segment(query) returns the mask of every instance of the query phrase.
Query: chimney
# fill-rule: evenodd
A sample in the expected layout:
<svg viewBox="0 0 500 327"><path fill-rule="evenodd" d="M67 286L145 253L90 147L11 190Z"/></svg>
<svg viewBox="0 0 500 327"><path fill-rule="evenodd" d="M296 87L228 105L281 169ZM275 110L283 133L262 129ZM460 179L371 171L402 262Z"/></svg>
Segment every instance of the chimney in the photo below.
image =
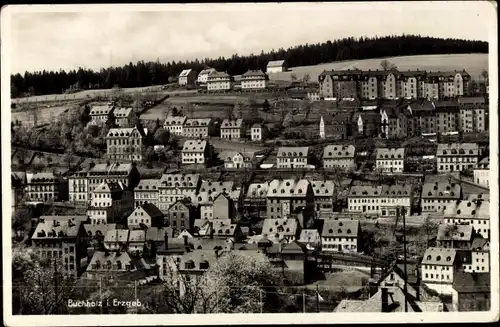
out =
<svg viewBox="0 0 500 327"><path fill-rule="evenodd" d="M388 294L388 288L386 287L382 287L381 290L381 304L382 302L381 312L389 312Z"/></svg>
<svg viewBox="0 0 500 327"><path fill-rule="evenodd" d="M165 250L169 249L168 248L168 230L166 230L164 234Z"/></svg>

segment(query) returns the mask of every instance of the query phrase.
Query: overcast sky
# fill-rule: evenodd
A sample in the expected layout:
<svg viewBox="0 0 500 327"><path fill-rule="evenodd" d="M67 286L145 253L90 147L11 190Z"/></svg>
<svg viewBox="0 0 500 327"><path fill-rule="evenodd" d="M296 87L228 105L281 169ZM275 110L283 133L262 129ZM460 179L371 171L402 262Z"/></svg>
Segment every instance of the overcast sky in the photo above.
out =
<svg viewBox="0 0 500 327"><path fill-rule="evenodd" d="M113 7L87 6L83 12L78 6L64 8L73 12L11 12L11 69L13 73L26 71L72 69L80 66L95 69L112 65L116 66L140 60L146 61L159 59L163 62L210 57L229 56L235 53L242 55L308 43L314 43L352 36L382 36L394 34L417 34L440 37L488 40L488 31L493 6L473 0L469 3L452 2L338 3L315 4L307 3L230 5L226 4L141 7ZM48 6L46 10L63 10Z"/></svg>

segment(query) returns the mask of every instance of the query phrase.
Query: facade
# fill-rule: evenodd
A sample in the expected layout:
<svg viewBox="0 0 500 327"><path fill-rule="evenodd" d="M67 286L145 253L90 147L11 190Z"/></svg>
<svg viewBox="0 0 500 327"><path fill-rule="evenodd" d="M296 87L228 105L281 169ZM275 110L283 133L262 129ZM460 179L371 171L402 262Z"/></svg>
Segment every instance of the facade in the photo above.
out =
<svg viewBox="0 0 500 327"><path fill-rule="evenodd" d="M171 205L182 199L187 198L194 200L201 184L200 174L163 174L159 183L159 207L162 212L167 213Z"/></svg>
<svg viewBox="0 0 500 327"><path fill-rule="evenodd" d="M437 130L437 126L436 109L434 103L426 99L424 100L418 100L413 102L408 105L407 110L411 117L408 122L408 136L416 136L429 135L436 134Z"/></svg>
<svg viewBox="0 0 500 327"><path fill-rule="evenodd" d="M96 188L92 193L90 206L87 211L87 213L91 220L91 224L101 224L114 223L121 218L129 215L133 211L134 205L132 192L126 188L126 186L120 183L112 182L104 182Z"/></svg>
<svg viewBox="0 0 500 327"><path fill-rule="evenodd" d="M69 201L77 204L84 205L88 204L88 184L87 177L88 171L90 168L83 169L72 174L68 178Z"/></svg>
<svg viewBox="0 0 500 327"><path fill-rule="evenodd" d="M189 198L184 198L177 201L169 207L168 212L168 225L173 228L181 230L186 229L190 230L193 226L193 223L196 217L196 209Z"/></svg>
<svg viewBox="0 0 500 327"><path fill-rule="evenodd" d="M127 251L130 232L130 229L113 229L107 231L104 238L104 246L106 250L111 251Z"/></svg>
<svg viewBox="0 0 500 327"><path fill-rule="evenodd" d="M394 185L382 185L381 195L379 200L380 206L380 215L383 217L393 217L398 215L398 209L400 215L404 214L401 212L403 209L406 217L411 214L411 210L413 198L412 185L407 185L396 184Z"/></svg>
<svg viewBox="0 0 500 327"><path fill-rule="evenodd" d="M83 222L69 219L67 221L51 220L46 219L42 222L39 222L32 236L32 248L39 254L42 259L57 260L62 268L64 273L78 278L78 271L81 267L81 260L87 256L87 245L85 241L85 232L83 226Z"/></svg>
<svg viewBox="0 0 500 327"><path fill-rule="evenodd" d="M61 176L50 172L43 172L39 173L26 173L26 184L25 191L28 202L45 202L50 200L55 201L63 200L68 194L68 184Z"/></svg>
<svg viewBox="0 0 500 327"><path fill-rule="evenodd" d="M91 192L93 192L96 187L104 182L119 182L127 186L132 189L136 187L140 180L140 174L135 165L128 163L106 163L102 164L93 164L89 170L87 176L87 186L89 194L88 199L91 200Z"/></svg>
<svg viewBox="0 0 500 327"><path fill-rule="evenodd" d="M155 227L164 227L164 215L157 206L151 203L146 203L135 208L133 212L129 215L127 221L127 225L129 229L142 229L143 226L148 228Z"/></svg>
<svg viewBox="0 0 500 327"><path fill-rule="evenodd" d="M90 120L89 124L94 125L101 125L106 123L108 119L109 115L113 110L114 106L110 104L106 105L93 106L89 114L90 118Z"/></svg>
<svg viewBox="0 0 500 327"><path fill-rule="evenodd" d="M435 101L434 104L436 110L437 118L437 133L444 135L451 133L460 131L460 112L458 102L454 100L447 100L443 101Z"/></svg>
<svg viewBox="0 0 500 327"><path fill-rule="evenodd" d="M380 201L380 197L382 193L382 186L353 186L350 190L348 197L348 211L351 212L378 215L381 211Z"/></svg>
<svg viewBox="0 0 500 327"><path fill-rule="evenodd" d="M142 161L145 148L145 138L147 134L147 129L142 130L135 127L131 128L114 128L110 129L106 137L107 151L107 158L116 161Z"/></svg>
<svg viewBox="0 0 500 327"><path fill-rule="evenodd" d="M491 310L491 284L490 280L491 278L490 274L476 274L464 272L456 272L453 283L452 302L453 310L459 312L466 312L489 311Z"/></svg>
<svg viewBox="0 0 500 327"><path fill-rule="evenodd" d="M483 132L489 129L487 118L488 105L484 97L459 97L458 100L459 110L460 108L459 130L465 132Z"/></svg>
<svg viewBox="0 0 500 327"><path fill-rule="evenodd" d="M128 128L134 126L137 118L138 118L133 108L129 107L127 108L116 108L113 110L113 114L115 118L115 123L118 127L123 128Z"/></svg>
<svg viewBox="0 0 500 327"><path fill-rule="evenodd" d="M473 170L474 179L474 183L484 186L488 188L489 188L490 172L490 166L489 157L486 157L481 160Z"/></svg>
<svg viewBox="0 0 500 327"><path fill-rule="evenodd" d="M348 99L352 98L357 99L360 97L358 86L362 72L359 70L347 70L345 71L323 71L318 78L320 86L319 94L323 98Z"/></svg>
<svg viewBox="0 0 500 327"><path fill-rule="evenodd" d="M195 85L196 77L197 79L196 72L192 69L184 69L180 74L178 80L179 86L193 86Z"/></svg>
<svg viewBox="0 0 500 327"><path fill-rule="evenodd" d="M410 118L410 113L408 112L406 107L387 107L389 106L381 108L381 132L384 137L388 139L400 138L404 138L408 136L408 126Z"/></svg>
<svg viewBox="0 0 500 327"><path fill-rule="evenodd" d="M457 255L457 251L455 249L447 248L441 248L433 247L426 250L421 263L421 270L422 282L426 284L430 288L443 295L451 295L453 291L453 285L454 275L460 266L460 261Z"/></svg>
<svg viewBox="0 0 500 327"><path fill-rule="evenodd" d="M368 111L362 112L356 112L352 117L350 123L352 127L353 135L357 137L378 137L381 131L381 117L378 112Z"/></svg>
<svg viewBox="0 0 500 327"><path fill-rule="evenodd" d="M444 217L443 221L448 224L469 224L473 227L475 235L486 239L490 238L490 201L474 201L464 200L457 204L456 201L447 207L444 213Z"/></svg>
<svg viewBox="0 0 500 327"><path fill-rule="evenodd" d="M323 156L323 168L338 168L349 169L356 168L355 157L355 147L352 145L328 145L324 147Z"/></svg>
<svg viewBox="0 0 500 327"><path fill-rule="evenodd" d="M251 140L254 141L261 141L265 139L266 139L269 134L269 131L266 125L255 123L257 124L252 125L251 128Z"/></svg>
<svg viewBox="0 0 500 327"><path fill-rule="evenodd" d="M213 72L208 76L207 81L207 90L210 91L229 91L233 89L234 85L234 77L225 72Z"/></svg>
<svg viewBox="0 0 500 327"><path fill-rule="evenodd" d="M361 232L360 223L358 220L352 220L342 219L336 220L328 219L324 221L321 237L322 250L330 252L348 252L346 253L358 252L360 241L360 236Z"/></svg>
<svg viewBox="0 0 500 327"><path fill-rule="evenodd" d="M247 153L232 151L228 151L220 154L220 158L224 161L224 167L227 169L251 169L253 166L253 153Z"/></svg>
<svg viewBox="0 0 500 327"><path fill-rule="evenodd" d="M469 267L464 267L464 272L479 273L490 273L490 244L489 240L484 238L476 237L472 242L471 249L470 247L471 253L471 263Z"/></svg>
<svg viewBox="0 0 500 327"><path fill-rule="evenodd" d="M461 199L461 185L454 183L434 182L428 182L423 185L422 189L421 198L421 202L422 212L436 212L441 213L446 211L450 207L455 204L457 200Z"/></svg>
<svg viewBox="0 0 500 327"><path fill-rule="evenodd" d="M267 218L273 219L276 218L283 218L288 217L298 209L305 208L312 208L314 204L314 193L310 182L304 179L296 180L286 179L282 180L274 179L269 185L267 193Z"/></svg>
<svg viewBox="0 0 500 327"><path fill-rule="evenodd" d="M316 229L302 229L298 241L306 246L307 249L311 251L321 250L322 248L322 241L321 236L318 230Z"/></svg>
<svg viewBox="0 0 500 327"><path fill-rule="evenodd" d="M322 211L331 212L333 211L333 204L335 193L335 186L334 181L326 180L314 181L309 181L313 189L314 198L315 210L318 213Z"/></svg>
<svg viewBox="0 0 500 327"><path fill-rule="evenodd" d="M131 230L129 233L128 245L127 252L135 256L141 256L143 253L146 242L146 231L141 229L134 229L136 230Z"/></svg>
<svg viewBox="0 0 500 327"><path fill-rule="evenodd" d="M438 146L436 156L437 158L438 172L445 172L462 171L474 168L478 162L479 152L479 147L477 143L452 143L448 144L440 143Z"/></svg>
<svg viewBox="0 0 500 327"><path fill-rule="evenodd" d="M242 119L238 119L232 120L228 119L224 119L221 125L220 131L221 133L221 138L224 139L233 140L237 140L241 139L245 136L246 130L245 125Z"/></svg>
<svg viewBox="0 0 500 327"><path fill-rule="evenodd" d="M438 228L437 241L437 246L441 248L450 248L468 250L470 249L474 238L474 233L473 226L471 225L451 224L441 223Z"/></svg>
<svg viewBox="0 0 500 327"><path fill-rule="evenodd" d="M186 140L184 143L181 155L182 157L182 164L206 164L210 157L210 146L206 140Z"/></svg>
<svg viewBox="0 0 500 327"><path fill-rule="evenodd" d="M266 69L267 74L274 73L278 73L285 72L287 69L286 65L284 60L278 60L276 61L272 61L268 62Z"/></svg>
<svg viewBox="0 0 500 327"><path fill-rule="evenodd" d="M225 193L221 191L215 198L213 202L213 217L216 219L228 219L232 221L235 217L235 207L232 199Z"/></svg>
<svg viewBox="0 0 500 327"><path fill-rule="evenodd" d="M394 172L401 173L404 171L405 155L405 148L377 148L376 155L376 168L379 169L383 172Z"/></svg>
<svg viewBox="0 0 500 327"><path fill-rule="evenodd" d="M156 179L141 179L139 183L134 190L134 203L135 207L148 203L152 204L158 207L159 205L159 186L160 180Z"/></svg>
<svg viewBox="0 0 500 327"><path fill-rule="evenodd" d="M253 90L266 89L268 85L268 76L260 70L248 70L247 72L241 75L241 89L244 90Z"/></svg>
<svg viewBox="0 0 500 327"><path fill-rule="evenodd" d="M182 129L182 136L187 137L198 138L202 138L214 135L215 131L214 121L210 118L198 118L200 119L192 118L186 119Z"/></svg>
<svg viewBox="0 0 500 327"><path fill-rule="evenodd" d="M197 77L197 83L199 86L206 87L208 80L208 76L213 73L216 72L216 69L212 68L206 68L199 73Z"/></svg>
<svg viewBox="0 0 500 327"><path fill-rule="evenodd" d="M267 200L267 194L270 182L265 182L263 183L254 183L250 184L247 188L246 196L244 198L244 207L246 212L251 215L256 216L259 218L266 216L267 206L266 204Z"/></svg>
<svg viewBox="0 0 500 327"><path fill-rule="evenodd" d="M187 120L187 117L183 116L171 116L166 118L164 124L163 123L163 128L171 133L171 134L180 136L184 135L183 128L183 127Z"/></svg>
<svg viewBox="0 0 500 327"><path fill-rule="evenodd" d="M277 155L277 168L293 169L296 168L307 168L309 164L309 147L279 147Z"/></svg>
<svg viewBox="0 0 500 327"><path fill-rule="evenodd" d="M136 263L126 251L116 252L112 252L96 251L93 255L85 273L86 278L99 280L97 279L107 276L111 277L113 276L135 272L139 268L133 263Z"/></svg>

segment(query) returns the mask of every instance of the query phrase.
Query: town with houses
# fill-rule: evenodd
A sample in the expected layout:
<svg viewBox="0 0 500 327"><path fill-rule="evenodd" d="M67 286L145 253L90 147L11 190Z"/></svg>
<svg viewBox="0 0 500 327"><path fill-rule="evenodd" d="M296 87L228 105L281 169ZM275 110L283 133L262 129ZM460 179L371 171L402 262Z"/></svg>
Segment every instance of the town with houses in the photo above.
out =
<svg viewBox="0 0 500 327"><path fill-rule="evenodd" d="M264 100L270 111L279 111L279 101L289 101L297 114L319 105L327 109L307 117L314 122L296 133L299 137L283 137L288 129L266 121L265 105L247 116L236 110L225 118L200 118L192 111L184 109L158 120L161 128L180 142L178 149L169 153L174 165L158 164L160 173L152 174L146 162L151 133L136 110L111 100L90 103L89 124L101 130L113 115L114 124L105 135L106 153L102 158L85 160L77 166L65 170L45 169L18 168L19 160L13 146L11 182L13 216L20 210L28 210L31 222L23 242L43 258L59 258L65 274L88 280L115 279L146 286L171 277L172 270L195 283L222 256L233 251L264 254L289 287L314 287L314 312L417 312L490 311L490 199L489 110L488 91L470 93L471 76L464 70L450 71L401 70L390 69L323 71L316 81L297 82L277 99ZM231 94L270 94L281 91L271 77L287 71L285 60L268 62L267 71L249 70L239 77L210 68L199 71L184 69L178 77L176 90L190 90L202 97L216 97ZM341 297L330 302L322 291L342 287L346 290ZM334 275L362 275L364 282L328 279ZM185 286L179 285L179 295L185 293Z"/></svg>

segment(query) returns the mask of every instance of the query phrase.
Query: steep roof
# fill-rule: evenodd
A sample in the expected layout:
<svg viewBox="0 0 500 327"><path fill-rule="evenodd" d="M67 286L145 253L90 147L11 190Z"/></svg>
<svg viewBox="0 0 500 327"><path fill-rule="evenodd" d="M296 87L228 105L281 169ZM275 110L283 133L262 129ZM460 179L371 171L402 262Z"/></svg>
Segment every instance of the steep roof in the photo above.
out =
<svg viewBox="0 0 500 327"><path fill-rule="evenodd" d="M195 250L188 252L184 253L181 258L180 263L180 270L184 270L186 268L185 263L193 263L195 268L191 268L190 271L201 270L203 271L206 270L201 267L200 264L205 262L209 264L208 267L215 263L217 258L214 250Z"/></svg>
<svg viewBox="0 0 500 327"><path fill-rule="evenodd" d="M307 190L309 185L309 181L305 179L295 180L290 179L280 180L276 179L270 182L268 190L267 197L303 197L307 194Z"/></svg>
<svg viewBox="0 0 500 327"><path fill-rule="evenodd" d="M248 186L246 197L247 199L251 198L255 198L266 199L268 190L270 183L271 182L265 182L263 183L253 183Z"/></svg>
<svg viewBox="0 0 500 327"><path fill-rule="evenodd" d="M458 203L453 203L447 207L444 213L444 217L450 217L466 219L489 219L490 215L490 209L489 211L490 204L487 200L480 203L475 203L472 201L461 201Z"/></svg>
<svg viewBox="0 0 500 327"><path fill-rule="evenodd" d="M461 105L465 105L469 104L480 105L485 104L485 102L486 102L484 97L465 97L463 96L458 98L458 103Z"/></svg>
<svg viewBox="0 0 500 327"><path fill-rule="evenodd" d="M125 172L130 173L133 167L131 163L114 163L110 164L104 163L98 163L89 170L89 175L93 175L95 173L107 173L108 175L117 173L121 173Z"/></svg>
<svg viewBox="0 0 500 327"><path fill-rule="evenodd" d="M188 75L189 75L189 73L193 70L191 69L186 69L184 70L180 73L179 77L184 77Z"/></svg>
<svg viewBox="0 0 500 327"><path fill-rule="evenodd" d="M321 236L318 230L316 229L302 229L300 234L299 241L303 243L309 243L320 242L321 240Z"/></svg>
<svg viewBox="0 0 500 327"><path fill-rule="evenodd" d="M170 227L165 227L161 228L157 227L149 227L146 231L146 240L149 241L155 241L160 242L164 241L165 237L165 234L167 234L169 241L174 235L174 230Z"/></svg>
<svg viewBox="0 0 500 327"><path fill-rule="evenodd" d="M264 220L262 230L262 235L267 236L272 236L278 234L280 237L285 236L295 236L297 232L298 225L298 221L295 219L286 219L288 218L274 219L268 218Z"/></svg>
<svg viewBox="0 0 500 327"><path fill-rule="evenodd" d="M471 250L474 251L489 251L489 240L484 238L479 237L475 237L473 240L471 247Z"/></svg>
<svg viewBox="0 0 500 327"><path fill-rule="evenodd" d="M323 227L321 235L323 237L358 237L359 230L360 224L358 220L352 220L342 219L336 220L332 219L324 220Z"/></svg>
<svg viewBox="0 0 500 327"><path fill-rule="evenodd" d="M133 128L111 128L108 132L108 133L106 137L129 137L133 135L135 131L136 132L141 136L145 136L146 132L144 130L142 131L136 127L131 127Z"/></svg>
<svg viewBox="0 0 500 327"><path fill-rule="evenodd" d="M269 61L267 65L267 68L272 67L282 67L284 64L285 60L278 60L274 61Z"/></svg>
<svg viewBox="0 0 500 327"><path fill-rule="evenodd" d="M458 271L460 272L455 272L453 280L453 288L459 293L491 293L491 277L490 273L481 273L477 274L464 272Z"/></svg>
<svg viewBox="0 0 500 327"><path fill-rule="evenodd" d="M209 75L217 70L214 68L205 68L207 69L203 69L198 75L198 76L203 75Z"/></svg>
<svg viewBox="0 0 500 327"><path fill-rule="evenodd" d="M125 269L125 265L131 263L132 261L131 257L130 256L127 252L112 252L100 251L96 251L93 255L87 269L92 271L92 266L98 262L96 261L100 261L101 266L107 262L107 261L111 261L112 265L115 265L119 260L122 264L122 269Z"/></svg>
<svg viewBox="0 0 500 327"><path fill-rule="evenodd" d="M436 182L428 182L423 185L421 194L422 198L439 198L456 199L460 199L461 187L458 183Z"/></svg>
<svg viewBox="0 0 500 327"><path fill-rule="evenodd" d="M261 71L263 70L249 70L240 76L245 77L255 77L266 78L266 74Z"/></svg>
<svg viewBox="0 0 500 327"><path fill-rule="evenodd" d="M405 155L405 148L377 148L376 154L376 158L379 159L383 160L392 159L404 159Z"/></svg>
<svg viewBox="0 0 500 327"><path fill-rule="evenodd" d="M64 238L73 238L77 237L79 229L82 225L81 221L46 221L42 222L39 222L32 236L32 239L37 240L47 239Z"/></svg>
<svg viewBox="0 0 500 327"><path fill-rule="evenodd" d="M127 117L133 112L133 108L131 107L119 107L121 108L116 108L113 110L113 114L116 118L120 118Z"/></svg>
<svg viewBox="0 0 500 327"><path fill-rule="evenodd" d="M308 155L309 147L279 147L278 150L277 156L280 157L307 157Z"/></svg>
<svg viewBox="0 0 500 327"><path fill-rule="evenodd" d="M138 207L141 208L152 218L157 217L163 217L163 214L159 208L155 205L151 203L145 203L141 205Z"/></svg>
<svg viewBox="0 0 500 327"><path fill-rule="evenodd" d="M86 234L89 236L94 236L98 233L102 236L104 237L109 230L113 230L116 229L116 224L98 224L100 225L94 224L83 224L84 229Z"/></svg>
<svg viewBox="0 0 500 327"><path fill-rule="evenodd" d="M287 254L303 254L308 252L306 245L299 241L293 240L285 245L283 249L282 248L282 253Z"/></svg>
<svg viewBox="0 0 500 327"><path fill-rule="evenodd" d="M233 77L226 72L216 72L218 71L214 72L209 75L208 76L208 80L221 78L230 79Z"/></svg>
<svg viewBox="0 0 500 327"><path fill-rule="evenodd" d="M352 186L349 192L349 197L380 197L382 193L382 186L357 185L359 186Z"/></svg>
<svg viewBox="0 0 500 327"><path fill-rule="evenodd" d="M159 182L159 187L164 188L192 188L197 186L200 179L200 174L163 174Z"/></svg>
<svg viewBox="0 0 500 327"><path fill-rule="evenodd" d="M207 141L203 140L186 140L184 143L182 152L204 152L207 146Z"/></svg>
<svg viewBox="0 0 500 327"><path fill-rule="evenodd" d="M140 191L157 191L160 183L160 180L158 179L141 179L139 183L134 190L135 192Z"/></svg>
<svg viewBox="0 0 500 327"><path fill-rule="evenodd" d="M85 222L90 218L86 215L43 215L39 217L39 221L54 221L54 220L62 222L62 221L66 221L70 220L74 222L77 221Z"/></svg>
<svg viewBox="0 0 500 327"><path fill-rule="evenodd" d="M443 248L431 247L426 250L423 257L422 264L437 265L441 265L452 266L454 263L457 254L455 249L447 248Z"/></svg>
<svg viewBox="0 0 500 327"><path fill-rule="evenodd" d="M92 107L90 112L89 115L107 115L113 108L113 106L111 105L97 105L99 106L94 106Z"/></svg>
<svg viewBox="0 0 500 327"><path fill-rule="evenodd" d="M471 241L472 236L473 232L473 226L469 224L470 225L455 225L441 223L438 228L438 232L437 239L439 241L452 241L450 240L459 241ZM453 228L454 225L456 228L454 231L450 231L450 228Z"/></svg>
<svg viewBox="0 0 500 327"><path fill-rule="evenodd" d="M129 230L127 229L115 229L113 230L108 230L105 236L104 242L127 242L128 240L129 234Z"/></svg>
<svg viewBox="0 0 500 327"><path fill-rule="evenodd" d="M444 143L439 143L437 149L436 156L451 156L464 155L468 155L479 156L479 145L476 143L452 143L448 144Z"/></svg>
<svg viewBox="0 0 500 327"><path fill-rule="evenodd" d="M355 147L352 145L328 145L324 147L323 155L323 159L336 159L347 158L354 159L355 155Z"/></svg>
<svg viewBox="0 0 500 327"><path fill-rule="evenodd" d="M188 118L185 116L170 116L166 118L164 122L164 126L181 125L182 125L186 122Z"/></svg>
<svg viewBox="0 0 500 327"><path fill-rule="evenodd" d="M210 118L187 118L185 121L184 126L187 127L208 127L212 121L212 119Z"/></svg>
<svg viewBox="0 0 500 327"><path fill-rule="evenodd" d="M326 181L310 181L313 190L314 196L325 196L332 197L334 193L334 191L335 185L333 181L329 180L324 180Z"/></svg>
<svg viewBox="0 0 500 327"><path fill-rule="evenodd" d="M236 119L232 120L228 119L224 119L221 125L221 128L241 128L243 123L243 120L241 119Z"/></svg>
<svg viewBox="0 0 500 327"><path fill-rule="evenodd" d="M412 190L412 186L410 185L395 184L393 185L383 185L382 188L382 193L381 191L382 196L391 197L404 197L411 196Z"/></svg>

